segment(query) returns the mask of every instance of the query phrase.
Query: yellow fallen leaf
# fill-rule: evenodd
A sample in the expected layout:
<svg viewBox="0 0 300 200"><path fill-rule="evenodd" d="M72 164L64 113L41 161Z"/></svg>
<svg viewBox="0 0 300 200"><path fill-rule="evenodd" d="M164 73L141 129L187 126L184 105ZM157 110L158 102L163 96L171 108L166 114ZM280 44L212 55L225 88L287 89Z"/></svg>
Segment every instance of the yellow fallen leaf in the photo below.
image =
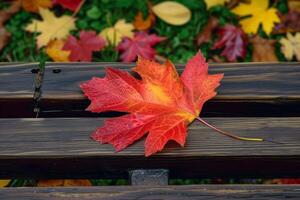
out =
<svg viewBox="0 0 300 200"><path fill-rule="evenodd" d="M41 34L37 36L37 42L38 48L47 45L50 40L57 39L65 39L69 34L70 30L74 30L75 28L75 22L74 24L75 19L73 17L65 15L60 17L56 17L53 12L47 9L41 9L40 7L40 14L43 20L36 20L34 19L28 26L27 24L26 30L32 32L40 32Z"/></svg>
<svg viewBox="0 0 300 200"><path fill-rule="evenodd" d="M298 0L288 0L288 6L290 10L294 10L300 12L300 1Z"/></svg>
<svg viewBox="0 0 300 200"><path fill-rule="evenodd" d="M37 184L38 187L51 187L64 186L68 187L69 186L92 186L91 182L87 179L51 179L49 180L39 180Z"/></svg>
<svg viewBox="0 0 300 200"><path fill-rule="evenodd" d="M280 22L280 19L276 13L278 9L272 8L268 8L268 6L269 0L252 0L250 4L241 3L231 11L239 16L243 16L252 15L249 17L241 20L240 22L244 31L247 33L251 34L255 34L257 31L261 23L264 31L269 35L271 32L274 26L274 24Z"/></svg>
<svg viewBox="0 0 300 200"><path fill-rule="evenodd" d="M108 43L114 46L121 42L122 38L123 37L127 37L132 38L134 33L133 32L134 27L132 23L125 23L127 22L123 19L119 19L113 27L109 27L102 30L100 34L107 42Z"/></svg>
<svg viewBox="0 0 300 200"><path fill-rule="evenodd" d="M223 5L227 2L231 0L205 0L206 6L207 4L207 9L208 9L214 6L219 5Z"/></svg>
<svg viewBox="0 0 300 200"><path fill-rule="evenodd" d="M0 181L0 187L4 187L8 185L10 183L10 179L3 179L1 180Z"/></svg>
<svg viewBox="0 0 300 200"><path fill-rule="evenodd" d="M46 48L46 52L50 58L51 57L55 62L69 62L69 56L71 52L66 50L62 50L63 47L65 43L65 41L61 40L53 40L48 43Z"/></svg>
<svg viewBox="0 0 300 200"><path fill-rule="evenodd" d="M170 1L165 1L155 5L152 7L154 14L167 23L171 24L172 25L182 25L188 22L191 18L191 12L188 8L181 4L176 2Z"/></svg>
<svg viewBox="0 0 300 200"><path fill-rule="evenodd" d="M39 8L51 8L52 6L52 1L50 0L21 0L23 9L29 12L38 12L39 10Z"/></svg>
<svg viewBox="0 0 300 200"><path fill-rule="evenodd" d="M282 53L283 53L287 60L292 60L294 55L295 55L297 60L300 61L300 33L296 33L294 37L291 33L288 33L287 36L287 38L283 38L280 40L281 46L282 44L281 49Z"/></svg>

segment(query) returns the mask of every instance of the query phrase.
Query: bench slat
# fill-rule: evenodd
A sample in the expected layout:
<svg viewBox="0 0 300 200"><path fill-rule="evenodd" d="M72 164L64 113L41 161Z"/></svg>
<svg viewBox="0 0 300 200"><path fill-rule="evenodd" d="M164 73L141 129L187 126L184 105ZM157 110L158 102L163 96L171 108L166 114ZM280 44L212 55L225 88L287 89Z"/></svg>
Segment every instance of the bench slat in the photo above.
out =
<svg viewBox="0 0 300 200"><path fill-rule="evenodd" d="M219 89L216 97L205 105L202 113L206 116L300 116L300 83L300 63L228 63L226 64L210 64L210 73L225 73L225 76ZM82 94L79 87L80 82L88 80L93 76L104 77L105 73L104 68L108 66L114 67L126 70L130 70L135 64L115 63L73 63L69 64L53 63L49 63L46 68L43 85L42 112L42 116L91 116L91 114L83 111L89 103ZM184 67L183 65L177 65L180 74ZM61 73L52 73L56 69L60 69ZM56 115L54 113L61 113Z"/></svg>
<svg viewBox="0 0 300 200"><path fill-rule="evenodd" d="M198 200L214 199L218 200L225 199L239 200L240 199L262 199L266 200L273 199L300 199L300 185L218 185L188 185L186 186L162 186L158 187L124 186L112 186L90 187L42 188L8 188L0 189L0 196L4 199L8 200L17 199L27 200L38 199L42 200L55 199L78 199L82 200L87 199L107 200L150 199L191 200L199 199Z"/></svg>
<svg viewBox="0 0 300 200"><path fill-rule="evenodd" d="M0 66L0 117L15 117L19 116L26 117L34 117L33 108L33 104L34 82L36 74L35 74L30 71L34 68L38 68L38 64L34 63L28 64L22 64L2 63Z"/></svg>
<svg viewBox="0 0 300 200"><path fill-rule="evenodd" d="M186 147L182 148L172 143L168 144L167 149L156 155L148 158L144 157L143 147L144 139L138 142L121 152L115 153L111 145L100 145L88 137L95 129L103 124L103 119L99 118L47 118L25 119L0 119L1 132L0 137L0 177L28 177L32 176L41 177L108 177L112 176L119 177L128 177L127 170L141 168L165 168L170 169L170 177L228 177L235 176L256 177L260 176L267 177L283 177L287 176L300 177L300 133L300 118L206 118L208 122L226 131L246 137L260 137L273 140L283 144L276 144L268 142L253 142L237 141L219 134L195 121L190 127Z"/></svg>

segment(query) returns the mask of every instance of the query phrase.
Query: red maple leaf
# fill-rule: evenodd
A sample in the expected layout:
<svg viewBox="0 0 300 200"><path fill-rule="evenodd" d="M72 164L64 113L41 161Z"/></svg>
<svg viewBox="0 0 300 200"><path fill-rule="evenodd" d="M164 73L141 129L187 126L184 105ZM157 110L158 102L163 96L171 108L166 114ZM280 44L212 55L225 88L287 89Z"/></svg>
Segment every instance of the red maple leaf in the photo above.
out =
<svg viewBox="0 0 300 200"><path fill-rule="evenodd" d="M97 36L95 31L81 31L80 34L80 38L78 41L75 37L71 35L68 38L63 48L63 50L70 50L71 52L69 58L70 61L91 61L92 57L92 52L101 50L105 45L105 41L101 36Z"/></svg>
<svg viewBox="0 0 300 200"><path fill-rule="evenodd" d="M226 57L230 62L235 61L239 57L244 58L246 54L247 37L246 35L241 28L231 25L225 25L225 26L219 29L218 31L219 39L214 45L213 49L215 49L224 48L221 54L221 55Z"/></svg>
<svg viewBox="0 0 300 200"><path fill-rule="evenodd" d="M175 141L184 147L187 133L187 125L196 119L208 126L221 133L238 139L259 140L255 139L241 138L222 131L210 125L198 117L205 102L216 95L215 89L218 87L223 74L208 75L208 65L200 52L195 56L189 60L183 73L180 78L173 64L169 61L163 64L159 64L155 62L139 57L137 65L133 70L140 75L141 80L136 79L127 72L111 68L106 68L106 76L102 78L93 77L90 81L81 84L80 86L84 93L92 102L87 109L92 112L115 111L120 111L130 113L123 116L106 120L104 126L97 129L91 136L93 139L102 143L109 143L113 145L117 151L122 150L148 133L145 143L145 155L148 156L162 150L166 143L171 140Z"/></svg>
<svg viewBox="0 0 300 200"><path fill-rule="evenodd" d="M72 11L75 11L81 3L84 0L53 0L53 2L52 0L53 4L58 4L62 6L64 8L68 9Z"/></svg>
<svg viewBox="0 0 300 200"><path fill-rule="evenodd" d="M127 37L123 38L122 42L117 47L118 51L122 52L121 57L120 57L123 62L131 62L136 60L137 56L140 56L146 59L153 59L156 53L154 48L153 47L153 46L162 41L166 39L164 37L160 37L155 34L149 34L145 32L137 32L132 39Z"/></svg>

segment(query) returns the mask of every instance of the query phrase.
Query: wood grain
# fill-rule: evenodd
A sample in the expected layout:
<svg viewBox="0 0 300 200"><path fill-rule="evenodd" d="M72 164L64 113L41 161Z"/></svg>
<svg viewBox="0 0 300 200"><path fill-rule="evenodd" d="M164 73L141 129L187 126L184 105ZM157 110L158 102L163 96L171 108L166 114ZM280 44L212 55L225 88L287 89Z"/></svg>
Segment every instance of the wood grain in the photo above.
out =
<svg viewBox="0 0 300 200"><path fill-rule="evenodd" d="M30 71L38 67L37 63L24 64L12 63L2 63L0 66L0 117L34 117L32 100L34 91L34 86L35 74Z"/></svg>
<svg viewBox="0 0 300 200"><path fill-rule="evenodd" d="M209 70L211 74L222 73L226 74L218 91L219 95L215 99L292 99L300 100L300 92L298 88L300 87L300 63L225 63L223 64L210 64ZM44 92L43 96L47 99L80 99L84 98L79 87L79 83L88 80L94 76L103 77L105 76L105 67L113 67L125 70L129 70L136 64L110 63L79 63L63 64L49 63L46 68L46 74L44 78L43 90ZM179 64L177 68L180 73L184 70L184 66ZM61 73L52 73L53 69L60 69Z"/></svg>
<svg viewBox="0 0 300 200"><path fill-rule="evenodd" d="M208 122L226 131L246 137L260 137L282 143L278 144L267 142L252 142L238 141L218 134L201 124L194 122L189 128L189 134L187 140L186 147L182 148L173 143L169 143L164 151L148 158L144 157L143 139L121 152L115 153L111 145L100 145L88 137L95 129L103 124L103 119L95 118L43 118L33 119L25 118L23 119L0 119L1 132L0 137L0 178L17 177L56 177L79 177L128 177L127 171L131 169L148 168L155 168L170 169L170 177L235 177L261 177L300 177L300 118L207 118Z"/></svg>
<svg viewBox="0 0 300 200"><path fill-rule="evenodd" d="M218 91L218 95L206 105L203 110L204 116L296 116L300 116L300 63L228 63L226 64L210 64L210 73L224 73L225 76ZM94 76L104 77L105 73L104 68L108 66L114 67L126 70L130 70L135 64L117 63L70 63L72 64L48 63L44 78L42 104L42 116L93 116L89 113L83 111L88 104L88 102L80 90L79 84L89 79ZM184 67L183 65L177 65L178 71L181 73ZM52 73L56 69L60 69L61 73ZM54 113L61 113L56 115Z"/></svg>
<svg viewBox="0 0 300 200"><path fill-rule="evenodd" d="M164 199L177 200L208 200L206 199L221 200L226 199L231 200L248 199L257 200L261 199L265 200L282 199L300 199L300 185L218 185L187 185L185 186L167 186L153 187L131 186L112 186L90 187L45 188L6 188L0 189L0 194L3 199L10 200L15 199L30 200L34 199L47 200L58 199L56 200L65 199L75 200L78 199L82 200L86 199L109 200L140 200L153 199L160 200Z"/></svg>
<svg viewBox="0 0 300 200"><path fill-rule="evenodd" d="M33 97L34 85L35 74L31 72L31 70L37 68L39 64L33 63L29 64L10 64L0 65L0 98L2 99L6 98L10 99L23 98L31 98Z"/></svg>

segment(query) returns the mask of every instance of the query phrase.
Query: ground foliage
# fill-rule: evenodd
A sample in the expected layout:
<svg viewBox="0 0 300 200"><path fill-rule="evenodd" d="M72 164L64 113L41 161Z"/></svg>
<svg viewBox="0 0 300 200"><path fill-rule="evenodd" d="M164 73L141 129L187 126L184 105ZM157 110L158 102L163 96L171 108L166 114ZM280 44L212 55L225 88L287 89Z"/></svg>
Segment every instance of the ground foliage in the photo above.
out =
<svg viewBox="0 0 300 200"><path fill-rule="evenodd" d="M219 56L225 50L221 48L213 48L216 41L219 40L217 32L224 26L230 24L240 28L243 18L236 14L235 9L240 5L233 1L219 1L223 3L212 6L208 9L204 0L173 0L188 8L191 12L191 17L189 21L182 25L172 25L157 17L152 27L148 30L149 34L155 34L160 37L165 37L165 40L155 45L155 53L161 58L167 58L176 63L184 63L200 49L209 61L220 62L236 61L240 62L258 60L253 57L253 52L254 48L252 43L245 45L246 53L241 57L227 59L228 56ZM146 18L151 11L149 9L149 1L153 6L165 1L163 0L154 0L150 1L144 0L116 0L112 2L108 0L86 0L76 14L75 29L69 33L78 39L80 31L95 31L97 34L107 28L113 27L119 20L124 19L126 23L134 23L136 17L140 12ZM37 48L36 40L40 33L26 31L26 27L34 20L41 20L41 15L37 12L30 12L23 9L10 17L4 24L5 29L9 32L11 36L9 41L0 52L0 61L25 61L25 62L42 60L53 61L46 52L46 47ZM261 24L256 34L265 39L275 41L272 44L274 47L277 60L282 61L286 61L280 41L282 38L286 38L287 32L292 29L285 24L297 23L299 21L297 15L290 16L286 15L290 9L286 0L279 1L271 0L268 7L276 9L279 16L283 24L275 24L275 30L271 33L267 35ZM107 44L104 49L94 52L91 61L122 61L121 54L116 48L116 46ZM211 16L217 18L218 22L216 29L208 40L200 45L197 45L197 38L204 30ZM55 4L50 10L54 12L57 17L65 15L72 16L74 12L59 5ZM0 1L0 9L8 8L12 1ZM250 40L255 34L247 34ZM293 21L288 23L284 21L287 18ZM292 61L298 59L294 57Z"/></svg>

